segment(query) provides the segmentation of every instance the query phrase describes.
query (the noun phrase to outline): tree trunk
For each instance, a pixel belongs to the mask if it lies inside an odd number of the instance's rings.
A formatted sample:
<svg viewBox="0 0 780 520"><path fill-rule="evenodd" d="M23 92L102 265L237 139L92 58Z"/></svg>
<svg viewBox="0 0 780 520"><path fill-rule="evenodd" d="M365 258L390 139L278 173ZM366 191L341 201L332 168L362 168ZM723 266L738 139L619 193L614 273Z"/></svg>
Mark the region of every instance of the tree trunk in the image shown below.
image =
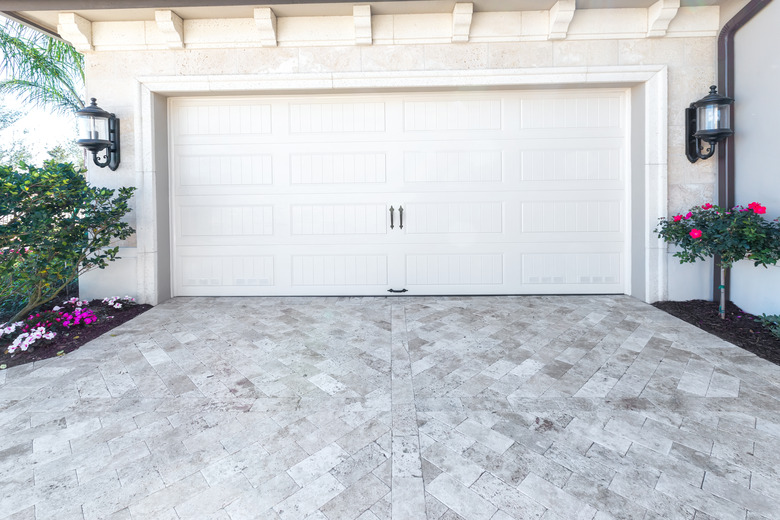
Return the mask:
<svg viewBox="0 0 780 520"><path fill-rule="evenodd" d="M720 291L719 316L721 319L725 320L726 296L726 271L722 266L720 269L720 283L719 287Z"/></svg>

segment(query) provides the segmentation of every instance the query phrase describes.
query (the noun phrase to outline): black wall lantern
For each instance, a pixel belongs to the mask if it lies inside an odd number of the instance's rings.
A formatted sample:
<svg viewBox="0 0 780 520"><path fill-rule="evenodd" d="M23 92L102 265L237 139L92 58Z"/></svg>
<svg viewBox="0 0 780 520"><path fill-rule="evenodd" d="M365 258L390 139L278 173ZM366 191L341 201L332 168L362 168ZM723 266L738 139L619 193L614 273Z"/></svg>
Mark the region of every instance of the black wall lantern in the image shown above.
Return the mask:
<svg viewBox="0 0 780 520"><path fill-rule="evenodd" d="M90 105L76 112L78 124L78 137L77 144L92 153L94 163L101 168L107 166L113 171L117 169L120 162L120 143L119 120L115 115L104 110L97 106L96 99L92 97ZM106 150L101 159L98 156L99 152Z"/></svg>
<svg viewBox="0 0 780 520"><path fill-rule="evenodd" d="M715 144L734 134L733 130L730 125L730 109L735 100L717 94L717 87L713 85L710 89L710 93L703 98L691 104L686 110L686 155L690 162L694 163L699 159L707 159L714 154ZM706 142L709 147L704 152L702 142Z"/></svg>

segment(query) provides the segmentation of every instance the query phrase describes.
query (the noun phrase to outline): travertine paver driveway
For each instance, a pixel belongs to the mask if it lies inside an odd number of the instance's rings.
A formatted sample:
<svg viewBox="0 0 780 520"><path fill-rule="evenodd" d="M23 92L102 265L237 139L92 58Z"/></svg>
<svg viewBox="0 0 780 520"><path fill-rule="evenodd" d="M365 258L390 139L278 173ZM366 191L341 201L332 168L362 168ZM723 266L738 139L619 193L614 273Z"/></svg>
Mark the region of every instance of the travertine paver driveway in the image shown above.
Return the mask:
<svg viewBox="0 0 780 520"><path fill-rule="evenodd" d="M780 518L780 369L627 296L609 297L531 297L324 299L179 298L165 303L69 356L0 372L0 518L109 518L412 519L708 519Z"/></svg>

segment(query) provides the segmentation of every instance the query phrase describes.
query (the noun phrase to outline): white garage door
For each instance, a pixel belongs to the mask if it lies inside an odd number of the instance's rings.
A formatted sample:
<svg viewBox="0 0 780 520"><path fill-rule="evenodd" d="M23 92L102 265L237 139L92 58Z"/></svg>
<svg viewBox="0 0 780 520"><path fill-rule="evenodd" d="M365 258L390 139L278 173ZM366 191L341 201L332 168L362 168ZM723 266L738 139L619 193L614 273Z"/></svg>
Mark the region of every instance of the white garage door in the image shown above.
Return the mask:
<svg viewBox="0 0 780 520"><path fill-rule="evenodd" d="M625 91L614 90L530 92L512 91L276 96L232 98L179 98L171 100L173 274L175 295L381 295L406 289L410 295L436 294L624 293L627 276L626 246L627 122Z"/></svg>

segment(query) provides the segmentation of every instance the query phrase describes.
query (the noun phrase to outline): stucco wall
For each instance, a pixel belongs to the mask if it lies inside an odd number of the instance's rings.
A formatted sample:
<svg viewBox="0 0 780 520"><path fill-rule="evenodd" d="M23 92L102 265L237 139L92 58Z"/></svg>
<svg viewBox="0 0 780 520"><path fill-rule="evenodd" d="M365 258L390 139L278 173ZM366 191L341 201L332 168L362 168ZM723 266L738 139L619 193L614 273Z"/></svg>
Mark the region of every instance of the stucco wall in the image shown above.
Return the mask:
<svg viewBox="0 0 780 520"><path fill-rule="evenodd" d="M306 35L304 20L279 22L279 47L261 47L256 41L242 43L241 23L215 20L184 23L183 49L165 49L146 22L92 23L94 52L86 52L88 96L97 98L101 107L116 113L122 120L122 164L116 173L90 168L91 182L110 186L139 185L139 196L149 198L150 181L142 173L143 154L151 153L148 148L135 154L135 147L144 137L134 135L141 124L140 82L146 77L191 77L194 84L200 82L206 95L210 83L221 76L260 75L272 82L276 75L299 75L303 81L313 74L351 73L360 78L360 73L490 70L500 74L502 70L531 71L581 70L583 74L604 67L643 65L664 65L668 72L668 151L664 166L668 165L668 208L670 214L714 199L716 161L687 162L684 153L684 108L707 93L708 86L716 81L715 55L719 16L718 7L682 8L663 38L646 38L648 19L646 9L603 10L601 14L576 11L566 39L549 41L546 34L516 34L507 28L513 18L496 16L472 22L473 39L465 43L442 43L452 37L452 15L409 15L405 18L374 20L374 44L368 45L345 44L355 33L343 28L344 20L310 20L310 34ZM126 262L84 278L82 289L86 296L102 296L112 280L121 276L126 284L134 257L157 250L147 237L159 234L143 227L142 218L137 242L130 242ZM675 281L671 294L677 299L708 297L710 290L706 265L682 266L669 255L669 277ZM149 275L139 271L135 282L139 299L156 302L138 280ZM536 20L547 12L533 12L519 18L529 28L540 27ZM151 185L167 174L158 156ZM143 212L146 201L136 207Z"/></svg>
<svg viewBox="0 0 780 520"><path fill-rule="evenodd" d="M737 204L745 205L756 200L767 207L767 217L771 219L780 217L780 164L773 153L777 146L776 128L780 115L777 88L780 83L780 59L777 54L780 47L780 1L775 0L769 4L735 34L735 178L735 194ZM767 268L753 266L752 262L744 261L737 264L732 271L731 299L740 307L753 314L780 314L780 265Z"/></svg>

